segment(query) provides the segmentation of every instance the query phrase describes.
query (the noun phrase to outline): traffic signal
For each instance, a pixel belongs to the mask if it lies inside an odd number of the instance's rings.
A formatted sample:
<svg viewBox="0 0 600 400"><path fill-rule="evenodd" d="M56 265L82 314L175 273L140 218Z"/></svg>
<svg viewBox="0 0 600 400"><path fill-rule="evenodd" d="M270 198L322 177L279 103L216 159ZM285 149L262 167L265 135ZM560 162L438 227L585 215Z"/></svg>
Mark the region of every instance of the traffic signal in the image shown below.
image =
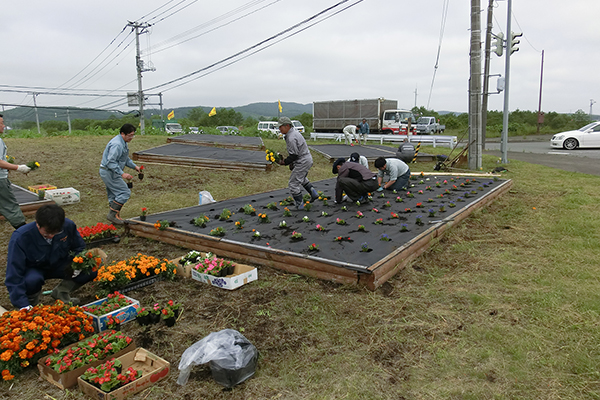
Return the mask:
<svg viewBox="0 0 600 400"><path fill-rule="evenodd" d="M520 48L516 47L520 42L520 41L521 40L517 39L523 35L523 33L517 33L511 32L510 39L510 54L511 54L519 50L519 49Z"/></svg>
<svg viewBox="0 0 600 400"><path fill-rule="evenodd" d="M495 47L492 51L499 56L503 56L504 39L504 35L502 32L496 35L494 34L492 35L496 38L493 44Z"/></svg>

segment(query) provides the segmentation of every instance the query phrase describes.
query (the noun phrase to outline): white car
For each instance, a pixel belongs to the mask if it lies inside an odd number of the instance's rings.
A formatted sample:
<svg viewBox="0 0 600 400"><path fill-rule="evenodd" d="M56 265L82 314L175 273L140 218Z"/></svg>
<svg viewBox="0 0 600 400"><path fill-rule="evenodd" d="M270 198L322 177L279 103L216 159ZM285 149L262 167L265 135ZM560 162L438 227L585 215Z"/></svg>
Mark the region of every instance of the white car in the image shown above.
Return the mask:
<svg viewBox="0 0 600 400"><path fill-rule="evenodd" d="M589 124L577 130L558 133L551 138L551 147L556 148L563 148L569 150L571 150L579 148L594 147L600 148L600 120Z"/></svg>
<svg viewBox="0 0 600 400"><path fill-rule="evenodd" d="M234 126L217 126L216 128L221 134L226 135L236 135L240 134L240 132L238 128Z"/></svg>
<svg viewBox="0 0 600 400"><path fill-rule="evenodd" d="M260 121L257 126L258 131L266 131L271 133L276 137L280 138L284 136L279 132L278 123L274 121Z"/></svg>
<svg viewBox="0 0 600 400"><path fill-rule="evenodd" d="M293 125L295 129L299 132L303 134L305 131L305 129L303 125L300 121L294 120L292 120Z"/></svg>

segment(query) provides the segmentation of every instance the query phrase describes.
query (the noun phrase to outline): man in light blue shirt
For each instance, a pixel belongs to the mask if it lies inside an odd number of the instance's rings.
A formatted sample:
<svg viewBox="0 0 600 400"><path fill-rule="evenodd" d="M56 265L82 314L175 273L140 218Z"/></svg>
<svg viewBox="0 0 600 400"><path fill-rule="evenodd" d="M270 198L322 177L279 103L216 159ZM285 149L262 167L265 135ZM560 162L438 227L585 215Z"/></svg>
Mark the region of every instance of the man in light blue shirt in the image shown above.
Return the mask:
<svg viewBox="0 0 600 400"><path fill-rule="evenodd" d="M360 142L364 142L365 146L367 142L367 138L370 132L370 128L368 122L367 124L367 120L363 118L361 123L358 125L360 138Z"/></svg>
<svg viewBox="0 0 600 400"><path fill-rule="evenodd" d="M133 179L132 175L123 171L126 166L139 172L142 170L129 158L129 151L128 144L134 138L136 127L127 123L122 126L120 130L120 134L111 139L104 150L100 167L99 173L106 187L110 210L107 219L114 224L123 225L124 223L120 216L120 211L125 203L130 199L131 191L125 181Z"/></svg>

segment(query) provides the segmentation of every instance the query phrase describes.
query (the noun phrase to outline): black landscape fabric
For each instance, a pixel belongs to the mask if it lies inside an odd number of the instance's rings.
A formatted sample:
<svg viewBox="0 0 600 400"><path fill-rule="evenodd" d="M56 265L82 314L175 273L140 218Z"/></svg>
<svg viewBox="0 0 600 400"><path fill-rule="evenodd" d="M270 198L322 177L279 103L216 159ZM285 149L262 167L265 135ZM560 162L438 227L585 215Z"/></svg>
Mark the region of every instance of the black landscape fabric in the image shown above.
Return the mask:
<svg viewBox="0 0 600 400"><path fill-rule="evenodd" d="M371 201L360 205L349 201L334 205L336 178L313 182L314 187L324 195L314 202L310 211L297 211L290 200L288 188L150 215L146 221L152 223L160 220L167 220L175 223L174 227L195 234L209 235L213 229L222 228L225 232L223 239L281 250L327 259L352 269L365 269L407 243L436 223L469 206L507 181L488 177L477 177L423 176L411 181L409 190L396 193L390 191L374 192ZM192 219L204 215L210 218L205 227L194 226ZM219 220L220 215L226 209L234 214L226 220ZM243 208L249 204L256 210L252 215L245 214ZM270 222L261 222L260 214L265 214ZM297 240L293 238L294 231L303 236ZM318 251L308 249L313 244L318 246ZM241 230L235 223L244 220ZM286 206L292 216L285 216ZM359 225L364 226L364 230L359 230ZM281 227L282 220L287 224Z"/></svg>
<svg viewBox="0 0 600 400"><path fill-rule="evenodd" d="M255 146L260 149L264 144L261 137L256 137L233 135L219 135L197 134L188 134L169 138L171 142L199 142L218 145L220 144L246 146Z"/></svg>
<svg viewBox="0 0 600 400"><path fill-rule="evenodd" d="M228 149L215 147L199 146L177 143L170 143L168 144L136 152L137 155L154 155L192 158L221 160L234 163L236 162L265 165L271 163L265 160L265 151L260 151L233 149Z"/></svg>

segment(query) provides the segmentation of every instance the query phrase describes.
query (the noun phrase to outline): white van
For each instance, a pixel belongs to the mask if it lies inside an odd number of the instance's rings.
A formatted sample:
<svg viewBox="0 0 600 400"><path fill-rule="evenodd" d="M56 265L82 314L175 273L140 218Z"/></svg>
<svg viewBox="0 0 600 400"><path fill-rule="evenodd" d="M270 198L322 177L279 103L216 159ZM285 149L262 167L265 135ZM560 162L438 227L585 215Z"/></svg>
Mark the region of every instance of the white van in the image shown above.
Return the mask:
<svg viewBox="0 0 600 400"><path fill-rule="evenodd" d="M271 133L277 137L281 139L282 135L278 127L278 123L275 121L260 121L258 124L258 130L261 131L266 131Z"/></svg>
<svg viewBox="0 0 600 400"><path fill-rule="evenodd" d="M296 120L292 120L293 125L296 130L302 134L305 132L305 129L303 125L300 121Z"/></svg>
<svg viewBox="0 0 600 400"><path fill-rule="evenodd" d="M182 133L183 131L182 126L178 123L166 123L165 127L165 131L170 134L175 134Z"/></svg>

